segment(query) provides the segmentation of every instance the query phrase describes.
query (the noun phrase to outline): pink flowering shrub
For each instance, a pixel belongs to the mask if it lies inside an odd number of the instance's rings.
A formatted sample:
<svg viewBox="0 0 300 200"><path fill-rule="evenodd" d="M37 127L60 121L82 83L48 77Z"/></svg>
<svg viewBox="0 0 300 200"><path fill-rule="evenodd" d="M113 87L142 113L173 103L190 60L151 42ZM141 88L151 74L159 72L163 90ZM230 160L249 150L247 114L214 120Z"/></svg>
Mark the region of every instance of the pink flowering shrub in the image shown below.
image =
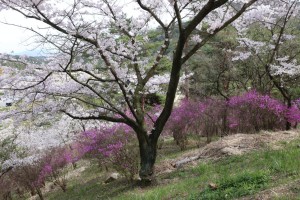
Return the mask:
<svg viewBox="0 0 300 200"><path fill-rule="evenodd" d="M50 150L49 150L41 160L43 164L39 174L39 176L37 180L38 183L43 182L47 180L53 182L55 186L56 185L60 187L64 192L66 191L67 183L65 176L66 172L65 170L68 165L74 162L72 158L72 154L68 151L68 148L55 148Z"/></svg>
<svg viewBox="0 0 300 200"><path fill-rule="evenodd" d="M58 147L51 149L48 150L40 160L41 164L41 168L39 174L39 175L36 181L39 185L40 184L46 181L50 181L54 183L54 185L58 186L65 192L67 188L67 181L65 175L68 169L68 166L73 165L74 168L75 166L77 161L84 157L87 152L80 143L76 142L72 144L61 147Z"/></svg>
<svg viewBox="0 0 300 200"><path fill-rule="evenodd" d="M201 101L190 101L183 99L179 106L174 108L165 128L164 132L173 134L174 139L181 149L185 149L187 142L187 136L192 133L198 136L207 136L207 142L210 142L212 136L215 135L230 134L239 132L246 133L256 132L262 130L285 130L285 123L288 121L295 125L300 121L300 100L293 101L293 105L290 109L283 103L278 100L273 98L268 95L262 95L255 91L251 91L239 96L233 96L228 101L215 99L208 99Z"/></svg>
<svg viewBox="0 0 300 200"><path fill-rule="evenodd" d="M80 134L78 138L79 142L75 142L65 147L50 150L42 159L44 164L37 181L42 182L48 180L61 187L65 192L66 188L66 181L63 176L63 171L67 165L75 163L82 158L96 158L98 161L100 166L104 166L108 171L108 168L113 168L122 174L127 178L131 180L138 172L139 152L135 141L135 136L133 131L129 126L122 124L117 124L107 127L103 127L96 129L88 130ZM157 117L159 112L161 111L160 106L154 106L145 119L146 123L150 128L154 121Z"/></svg>
<svg viewBox="0 0 300 200"><path fill-rule="evenodd" d="M196 122L197 120L197 126L193 129L198 131L194 132L199 136L205 136L207 139L207 143L211 142L211 140L212 136L221 135L226 132L227 122L227 106L225 101L214 99L207 99L199 104L199 106L203 109L202 114L199 119L195 119Z"/></svg>
<svg viewBox="0 0 300 200"><path fill-rule="evenodd" d="M68 165L78 160L78 155L77 150L71 151L70 148L64 147L59 148L54 148L47 151L40 159L33 161L29 164L25 163L15 166L9 173L9 177L4 176L0 180L0 186L7 185L6 189L1 192L0 191L0 195L8 197L10 196L12 190L21 196L25 193L29 192L33 195L38 194L39 198L43 199L41 188L45 186L45 181L50 181L61 188L65 192L67 184L65 177L65 170Z"/></svg>
<svg viewBox="0 0 300 200"><path fill-rule="evenodd" d="M262 130L283 130L285 126L286 120L286 115L288 111L287 107L284 104L268 95L262 95L255 91L251 91L239 96L235 96L230 99L227 104L230 110L228 123L229 129L233 132L241 132L245 133L250 132L256 132Z"/></svg>
<svg viewBox="0 0 300 200"><path fill-rule="evenodd" d="M187 141L187 136L190 129L190 128L195 125L193 124L195 119L199 118L202 113L197 103L198 102L188 101L187 99L183 99L185 100L182 100L179 106L174 108L170 117L164 129L166 133L171 134L172 134L176 143L180 148L182 150L186 149Z"/></svg>
<svg viewBox="0 0 300 200"><path fill-rule="evenodd" d="M279 101L267 95L261 95L255 91L251 91L242 95L232 97L227 101L215 99L208 99L201 101L182 100L179 106L175 107L164 129L164 134L172 134L176 142L183 151L186 147L189 133L199 138L203 136L207 138L207 143L211 141L212 136L217 135L237 133L237 132L248 133L263 130L284 130L286 120L294 124L300 123L300 100L293 101L293 106L289 108ZM80 134L79 141L62 148L57 148L49 151L42 160L42 164L35 185L42 185L47 179L61 187L64 192L66 189L66 181L63 175L65 167L76 162L80 159L84 157L96 158L99 162L100 166L105 166L106 169L113 168L130 180L138 173L139 152L136 145L134 132L128 126L121 124L116 124L109 127L103 127L86 131ZM152 121L155 120L161 110L159 106L155 106L149 113L146 120L146 125L151 128Z"/></svg>
<svg viewBox="0 0 300 200"><path fill-rule="evenodd" d="M127 179L132 180L134 176L138 173L138 166L139 158L138 149L135 142L134 143L135 136L132 130L127 125L118 124L111 127L106 127L99 129L90 130L86 131L81 134L81 138L83 141L81 145L82 151L86 152L90 156L97 159L100 165L108 168L110 167L116 170L120 173L124 175Z"/></svg>
<svg viewBox="0 0 300 200"><path fill-rule="evenodd" d="M286 115L286 116L289 122L290 122L296 127L299 122L300 122L300 99L298 99L294 101L291 108L290 107Z"/></svg>
<svg viewBox="0 0 300 200"><path fill-rule="evenodd" d="M181 149L184 150L188 141L187 137L189 133L193 134L198 137L207 136L207 142L210 142L213 135L219 134L222 126L222 121L225 110L225 102L218 100L212 99L208 99L204 101L189 101L184 98L178 107L174 108L170 117L164 130L165 132L173 134L174 139Z"/></svg>

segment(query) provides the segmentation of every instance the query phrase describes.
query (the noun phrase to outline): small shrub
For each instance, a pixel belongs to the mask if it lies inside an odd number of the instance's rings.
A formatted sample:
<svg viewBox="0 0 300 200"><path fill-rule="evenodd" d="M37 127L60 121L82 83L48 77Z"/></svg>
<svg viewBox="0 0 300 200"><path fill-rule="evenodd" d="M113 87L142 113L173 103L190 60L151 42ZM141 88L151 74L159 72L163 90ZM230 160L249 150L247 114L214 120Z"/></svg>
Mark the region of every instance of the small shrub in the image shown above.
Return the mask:
<svg viewBox="0 0 300 200"><path fill-rule="evenodd" d="M81 146L81 148L89 154L92 158L96 158L101 166L105 165L107 169L110 167L116 170L123 175L129 180L132 180L134 176L138 173L138 169L139 155L138 148L136 145L134 134L132 130L128 126L122 125L117 125L107 128L97 129L91 130L84 132L81 136L84 140Z"/></svg>
<svg viewBox="0 0 300 200"><path fill-rule="evenodd" d="M58 186L64 191L62 192L66 192L67 186L67 181L65 177L66 172L65 169L67 168L68 164L73 163L72 156L65 148L55 148L47 151L45 155L41 160L43 164L40 173L39 172L38 182L42 182L49 181L53 182L55 186L56 185Z"/></svg>
<svg viewBox="0 0 300 200"><path fill-rule="evenodd" d="M300 122L300 99L295 100L292 104L292 107L288 109L286 116L287 120L296 128L298 123Z"/></svg>
<svg viewBox="0 0 300 200"><path fill-rule="evenodd" d="M198 102L185 99L183 100L182 100L179 106L173 109L172 113L168 121L164 130L167 134L172 134L174 139L176 143L180 148L182 150L186 149L188 134L189 132L193 132L194 131L198 133L201 132L199 127L200 127L199 121L203 115L203 113L206 109L206 105Z"/></svg>
<svg viewBox="0 0 300 200"><path fill-rule="evenodd" d="M211 142L211 140L212 136L221 135L226 132L227 122L227 112L226 114L227 106L225 101L224 101L213 99L208 99L204 101L199 105L199 106L206 109L203 109L202 114L198 120L196 126L200 127L200 131L198 131L194 132L198 135L202 136L206 136L207 140L207 143Z"/></svg>
<svg viewBox="0 0 300 200"><path fill-rule="evenodd" d="M284 104L277 100L272 98L268 95L261 95L255 91L251 91L240 96L235 96L231 98L228 102L230 112L229 117L229 127L232 132L244 132L242 133L251 132L257 132L261 130L284 130L286 121L286 116L287 108Z"/></svg>
<svg viewBox="0 0 300 200"><path fill-rule="evenodd" d="M41 188L45 186L45 182L43 181L38 181L40 172L42 168L42 163L38 161L36 161L31 164L26 164L14 167L13 169L10 177L14 182L18 188L22 189L29 192L33 195L38 194L39 198L42 200L44 199L41 189Z"/></svg>

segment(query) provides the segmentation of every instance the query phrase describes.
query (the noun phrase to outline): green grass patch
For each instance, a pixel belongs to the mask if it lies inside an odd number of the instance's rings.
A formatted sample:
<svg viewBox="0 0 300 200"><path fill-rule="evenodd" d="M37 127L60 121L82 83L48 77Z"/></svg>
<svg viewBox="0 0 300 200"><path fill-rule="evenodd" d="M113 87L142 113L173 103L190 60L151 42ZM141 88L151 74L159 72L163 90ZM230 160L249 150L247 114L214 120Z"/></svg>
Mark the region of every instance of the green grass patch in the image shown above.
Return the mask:
<svg viewBox="0 0 300 200"><path fill-rule="evenodd" d="M119 180L108 184L103 184L103 177L99 179L99 174L95 173L97 169L96 167L88 168L76 180L74 179L67 192L63 194L59 191L50 194L48 199L117 199L127 200L142 199L148 200L163 199L233 199L241 197L254 195L260 191L271 188L300 179L300 149L298 146L300 140L284 144L284 148L277 150L266 149L261 151L252 152L244 155L227 157L217 161L209 161L203 162L194 167L179 169L171 173L161 175L157 177L157 183L150 187L142 188L130 184L123 180ZM216 183L217 189L211 189L208 183ZM165 157L174 157L174 153ZM297 187L293 193L298 194Z"/></svg>
<svg viewBox="0 0 300 200"><path fill-rule="evenodd" d="M255 194L256 192L261 190L265 188L270 178L269 174L266 173L262 171L257 171L259 172L245 172L241 174L235 175L237 176L227 177L223 179L222 179L216 184L217 188L213 189L213 188L208 187L199 194L194 197L190 197L191 200L194 199L220 200L227 199L231 199L248 195Z"/></svg>

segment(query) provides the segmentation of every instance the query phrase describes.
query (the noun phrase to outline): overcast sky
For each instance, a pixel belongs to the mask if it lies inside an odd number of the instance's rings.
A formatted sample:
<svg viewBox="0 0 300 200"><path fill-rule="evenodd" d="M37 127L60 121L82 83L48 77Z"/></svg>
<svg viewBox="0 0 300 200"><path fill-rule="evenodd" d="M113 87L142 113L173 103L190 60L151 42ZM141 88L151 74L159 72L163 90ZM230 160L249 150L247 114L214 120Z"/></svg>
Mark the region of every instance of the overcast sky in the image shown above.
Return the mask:
<svg viewBox="0 0 300 200"><path fill-rule="evenodd" d="M0 53L19 54L36 55L40 55L40 50L35 48L36 46L31 38L34 34L31 31L9 25L3 24L2 22L20 25L28 27L34 27L35 30L38 27L46 27L42 23L32 19L27 19L20 14L14 11L0 11ZM129 15L135 15L138 13L134 8L133 4L129 4L127 0L120 0L125 6L125 11L127 11ZM166 15L165 19L169 19Z"/></svg>
<svg viewBox="0 0 300 200"><path fill-rule="evenodd" d="M16 54L20 54L24 53L29 54L36 54L36 50L32 52L30 52L30 50L34 50L34 46L30 40L31 36L33 35L30 31L19 28L1 23L0 24L0 53L9 53L13 52ZM5 22L22 25L23 26L27 26L31 27L32 26L36 27L37 26L37 22L33 20L29 20L24 18L24 17L17 13L12 11L1 11L0 14L0 20L1 22Z"/></svg>

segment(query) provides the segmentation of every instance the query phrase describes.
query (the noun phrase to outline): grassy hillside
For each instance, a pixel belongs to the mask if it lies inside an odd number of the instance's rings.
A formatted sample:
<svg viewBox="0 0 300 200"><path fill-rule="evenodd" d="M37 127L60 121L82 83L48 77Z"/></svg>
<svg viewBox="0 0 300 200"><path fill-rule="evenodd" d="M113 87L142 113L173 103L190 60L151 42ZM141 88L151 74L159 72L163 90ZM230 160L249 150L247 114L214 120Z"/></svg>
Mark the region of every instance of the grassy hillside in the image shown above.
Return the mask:
<svg viewBox="0 0 300 200"><path fill-rule="evenodd" d="M272 142L264 139L264 144L256 139L252 142L259 143L259 148L253 149L246 152L241 155L226 155L220 156L219 151L215 154L190 163L179 168L168 169L160 173L152 187L141 188L137 184L128 182L122 179L106 184L104 182L106 176L96 164L79 163L78 167L70 177L68 184L68 190L64 193L57 189L47 192L46 199L60 200L75 199L147 199L151 200L156 199L213 199L211 200L235 199L300 199L300 143L299 132L291 138L291 134L287 132L282 132L277 142ZM165 155L165 159L160 158L156 168L162 168L169 162L173 162L183 158L190 152L178 153L170 155ZM221 141L217 141L209 145L212 146L222 142L228 144L229 139L224 139ZM245 136L244 140L249 143L250 139ZM260 137L265 139L263 133ZM233 135L229 140L234 140ZM191 152L200 152L194 150ZM249 135L250 138L255 136ZM241 144L241 149L244 144Z"/></svg>

